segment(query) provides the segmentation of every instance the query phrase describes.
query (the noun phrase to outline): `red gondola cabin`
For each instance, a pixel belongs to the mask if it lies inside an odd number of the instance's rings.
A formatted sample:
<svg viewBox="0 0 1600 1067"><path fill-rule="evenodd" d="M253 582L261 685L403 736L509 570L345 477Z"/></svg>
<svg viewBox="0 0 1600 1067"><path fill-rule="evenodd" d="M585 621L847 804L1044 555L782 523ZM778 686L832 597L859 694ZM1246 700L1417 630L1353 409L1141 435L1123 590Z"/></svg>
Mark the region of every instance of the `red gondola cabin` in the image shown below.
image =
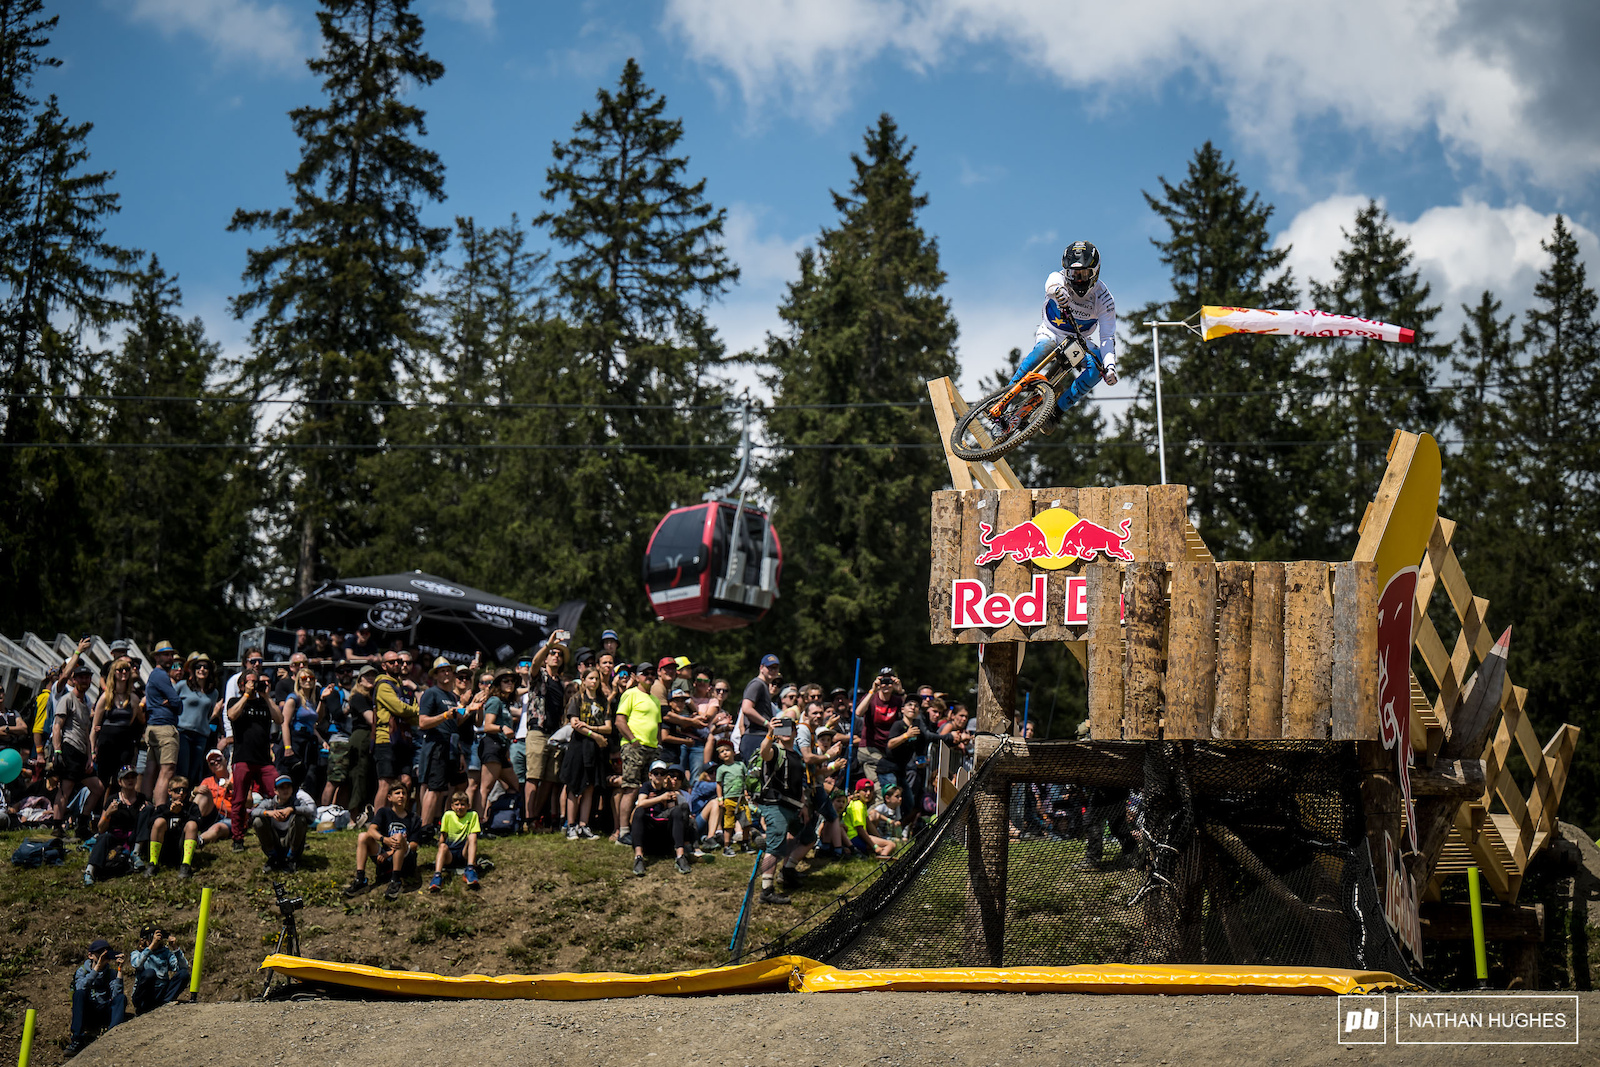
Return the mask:
<svg viewBox="0 0 1600 1067"><path fill-rule="evenodd" d="M717 631L747 626L763 617L777 596L782 559L781 542L765 511L720 500L674 509L663 518L649 539L644 566L644 582L658 620L700 631Z"/></svg>

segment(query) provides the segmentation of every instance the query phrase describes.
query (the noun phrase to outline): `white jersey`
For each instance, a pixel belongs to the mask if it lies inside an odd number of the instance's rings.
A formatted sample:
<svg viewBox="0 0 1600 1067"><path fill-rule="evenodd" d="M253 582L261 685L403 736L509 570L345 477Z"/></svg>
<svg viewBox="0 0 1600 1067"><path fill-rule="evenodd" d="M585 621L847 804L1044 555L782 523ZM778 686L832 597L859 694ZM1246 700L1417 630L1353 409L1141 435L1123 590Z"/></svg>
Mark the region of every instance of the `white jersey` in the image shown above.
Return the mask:
<svg viewBox="0 0 1600 1067"><path fill-rule="evenodd" d="M1050 293L1054 288L1067 286L1063 271L1051 272L1045 282L1046 297L1041 310L1041 320L1034 340L1059 340L1072 334L1064 315L1069 314L1086 341L1097 346L1103 361L1115 364L1115 335L1116 319L1114 297L1100 280L1081 298L1068 287L1066 309L1059 308Z"/></svg>

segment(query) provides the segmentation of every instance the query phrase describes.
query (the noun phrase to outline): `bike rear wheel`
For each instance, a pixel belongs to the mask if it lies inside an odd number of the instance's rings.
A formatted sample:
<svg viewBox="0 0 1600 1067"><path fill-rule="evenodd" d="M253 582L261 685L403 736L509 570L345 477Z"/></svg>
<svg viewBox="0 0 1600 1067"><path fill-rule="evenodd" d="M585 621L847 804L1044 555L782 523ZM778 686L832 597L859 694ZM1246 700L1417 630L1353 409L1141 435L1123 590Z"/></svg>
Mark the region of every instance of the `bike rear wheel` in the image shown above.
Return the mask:
<svg viewBox="0 0 1600 1067"><path fill-rule="evenodd" d="M1037 381L1024 386L1006 407L1002 415L1007 418L1020 415L1015 426L1008 429L990 416L989 409L1010 391L1008 386L973 404L952 429L949 442L951 451L960 459L973 462L998 458L1017 447L1041 429L1055 407L1056 394L1047 382ZM984 444L983 437L991 438L991 443Z"/></svg>

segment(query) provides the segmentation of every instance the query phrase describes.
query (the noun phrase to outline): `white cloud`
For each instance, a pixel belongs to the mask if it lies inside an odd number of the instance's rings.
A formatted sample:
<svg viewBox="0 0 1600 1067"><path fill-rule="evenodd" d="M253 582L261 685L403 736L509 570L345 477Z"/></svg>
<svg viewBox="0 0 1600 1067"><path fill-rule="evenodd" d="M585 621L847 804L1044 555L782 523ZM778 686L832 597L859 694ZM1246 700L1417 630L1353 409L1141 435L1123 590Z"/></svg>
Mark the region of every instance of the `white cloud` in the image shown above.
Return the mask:
<svg viewBox="0 0 1600 1067"><path fill-rule="evenodd" d="M260 4L247 0L135 0L129 13L136 20L152 24L169 36L187 32L200 37L216 51L220 59L249 58L272 67L295 68L305 61L309 48L299 17L280 3Z"/></svg>
<svg viewBox="0 0 1600 1067"><path fill-rule="evenodd" d="M846 106L858 69L887 55L916 70L955 64L962 46L996 44L1069 89L1150 93L1174 75L1190 75L1218 93L1239 136L1292 172L1299 142L1315 139L1315 121L1333 118L1395 146L1431 129L1449 149L1475 157L1496 174L1526 174L1550 186L1576 183L1600 170L1600 129L1595 121L1544 122L1571 89L1551 63L1588 83L1592 52L1581 49L1530 51L1565 22L1583 23L1586 1L1556 4L1554 13L1483 13L1475 0L1347 0L1343 3L1284 3L1279 0L1214 0L1201 11L1189 0L1138 0L1064 7L1059 0L773 0L667 0L665 27L684 39L691 57L731 74L752 108L780 102L825 122ZM1550 22L1539 36L1522 23Z"/></svg>
<svg viewBox="0 0 1600 1067"><path fill-rule="evenodd" d="M430 7L444 16L487 30L494 30L496 21L496 9L495 0L434 0Z"/></svg>
<svg viewBox="0 0 1600 1067"><path fill-rule="evenodd" d="M1534 283L1550 259L1540 246L1553 231L1555 215L1542 213L1523 203L1496 208L1468 197L1458 204L1430 207L1414 220L1391 219L1397 233L1410 241L1416 268L1432 286L1433 301L1443 306L1435 328L1440 342L1454 339L1463 320L1461 304L1476 304L1483 290L1490 290L1504 304L1503 313L1522 315L1531 302ZM1369 201L1365 196L1337 195L1303 209L1276 238L1276 248L1293 244L1289 262L1303 291L1309 278L1326 281L1333 276L1332 258L1344 244L1342 230L1350 227L1357 210ZM1600 269L1600 241L1594 232L1568 218L1586 262Z"/></svg>

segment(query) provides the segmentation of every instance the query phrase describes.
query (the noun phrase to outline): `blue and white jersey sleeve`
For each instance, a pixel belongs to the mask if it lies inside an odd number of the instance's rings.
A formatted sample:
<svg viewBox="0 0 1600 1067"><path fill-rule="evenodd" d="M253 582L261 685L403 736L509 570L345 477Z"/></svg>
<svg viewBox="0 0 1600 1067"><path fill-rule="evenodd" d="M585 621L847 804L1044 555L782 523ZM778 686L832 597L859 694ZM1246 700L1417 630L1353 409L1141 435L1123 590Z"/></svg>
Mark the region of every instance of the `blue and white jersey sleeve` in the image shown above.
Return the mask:
<svg viewBox="0 0 1600 1067"><path fill-rule="evenodd" d="M1070 315L1085 339L1097 346L1103 359L1114 363L1116 359L1115 344L1116 316L1114 298L1102 282L1098 282L1081 298L1068 289L1066 307L1059 307L1051 292L1065 286L1064 273L1057 271L1049 274L1045 284L1046 297L1041 310L1041 320L1034 340L1061 339L1071 333L1066 316Z"/></svg>

